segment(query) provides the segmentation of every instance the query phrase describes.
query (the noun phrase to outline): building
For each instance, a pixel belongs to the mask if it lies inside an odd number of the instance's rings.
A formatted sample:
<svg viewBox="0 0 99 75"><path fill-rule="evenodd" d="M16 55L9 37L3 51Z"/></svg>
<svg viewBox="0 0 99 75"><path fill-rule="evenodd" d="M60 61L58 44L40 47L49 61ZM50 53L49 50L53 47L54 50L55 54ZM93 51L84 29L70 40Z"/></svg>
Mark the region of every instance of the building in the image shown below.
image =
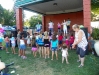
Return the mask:
<svg viewBox="0 0 99 75"><path fill-rule="evenodd" d="M72 26L74 24L85 25L83 26L88 27L88 31L90 31L90 27L91 27L90 25L91 17L90 13L91 9L91 0L17 0L15 1L16 11L16 20L17 28L21 30L22 30L23 25L22 20L22 10L25 9L31 11L36 12L43 15L42 20L43 25L43 29L44 31L48 29L48 23L51 19L53 21L55 25L54 26L54 30L57 30L57 23L60 22L61 24L64 19L68 19L68 17L71 21L71 25L69 26Z"/></svg>

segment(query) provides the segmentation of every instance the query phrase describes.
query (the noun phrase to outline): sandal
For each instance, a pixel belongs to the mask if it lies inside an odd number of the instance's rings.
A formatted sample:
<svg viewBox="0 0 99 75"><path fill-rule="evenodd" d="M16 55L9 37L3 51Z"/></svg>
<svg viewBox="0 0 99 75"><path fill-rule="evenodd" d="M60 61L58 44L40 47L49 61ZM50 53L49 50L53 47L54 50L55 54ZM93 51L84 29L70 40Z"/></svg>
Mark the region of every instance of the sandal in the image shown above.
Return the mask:
<svg viewBox="0 0 99 75"><path fill-rule="evenodd" d="M83 67L85 65L80 65L77 67Z"/></svg>

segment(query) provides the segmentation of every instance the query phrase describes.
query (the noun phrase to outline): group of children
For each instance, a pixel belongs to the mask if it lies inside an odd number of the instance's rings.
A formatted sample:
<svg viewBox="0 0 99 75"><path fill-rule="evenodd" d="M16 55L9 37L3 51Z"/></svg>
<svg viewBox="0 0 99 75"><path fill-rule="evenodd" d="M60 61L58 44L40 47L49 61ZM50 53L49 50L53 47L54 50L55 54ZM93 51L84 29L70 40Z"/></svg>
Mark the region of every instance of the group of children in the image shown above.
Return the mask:
<svg viewBox="0 0 99 75"><path fill-rule="evenodd" d="M9 40L9 38L7 35L4 39L6 47L6 52L9 53L8 49L9 45L10 40L11 41L11 45L12 53L15 54L16 54L15 45L16 47L16 40L18 45L19 51L18 55L21 56L22 59L26 59L27 58L25 54L26 46L27 46L31 47L31 51L33 52L34 57L36 57L38 51L41 58L42 57L46 59L46 58L50 58L50 50L52 51L52 55L51 60L55 59L54 58L54 53L56 56L56 60L58 60L58 52L56 51L61 50L62 52L62 62L63 64L65 58L66 60L67 65L68 63L68 58L67 60L68 55L68 51L69 47L71 50L72 46L73 42L74 42L74 38L73 33L70 37L69 35L65 37L62 33L56 34L58 33L53 32L53 34L49 32L45 31L44 33L38 33L34 34L31 38L31 35L28 35L27 38L24 38L24 34L21 34L20 36L20 30L17 35L17 38L15 38L12 34L12 36Z"/></svg>

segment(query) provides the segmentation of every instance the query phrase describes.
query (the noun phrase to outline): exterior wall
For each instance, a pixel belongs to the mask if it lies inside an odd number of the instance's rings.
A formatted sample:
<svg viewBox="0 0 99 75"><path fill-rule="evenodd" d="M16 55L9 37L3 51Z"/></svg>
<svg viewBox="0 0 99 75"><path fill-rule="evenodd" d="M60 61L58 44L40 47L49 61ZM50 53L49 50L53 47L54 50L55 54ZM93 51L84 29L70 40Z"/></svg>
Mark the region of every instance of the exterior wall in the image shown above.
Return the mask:
<svg viewBox="0 0 99 75"><path fill-rule="evenodd" d="M56 32L58 28L57 27L58 22L61 23L62 23L65 18L67 20L69 17L71 21L71 25L70 26L71 28L73 24L76 24L83 25L83 11L79 11L79 12L70 13L62 14L51 15L47 15L43 16L43 22L42 20L43 24L43 29L45 30L43 31L48 30L48 24L50 20L54 22L54 29ZM45 22L44 23L44 21L45 21Z"/></svg>

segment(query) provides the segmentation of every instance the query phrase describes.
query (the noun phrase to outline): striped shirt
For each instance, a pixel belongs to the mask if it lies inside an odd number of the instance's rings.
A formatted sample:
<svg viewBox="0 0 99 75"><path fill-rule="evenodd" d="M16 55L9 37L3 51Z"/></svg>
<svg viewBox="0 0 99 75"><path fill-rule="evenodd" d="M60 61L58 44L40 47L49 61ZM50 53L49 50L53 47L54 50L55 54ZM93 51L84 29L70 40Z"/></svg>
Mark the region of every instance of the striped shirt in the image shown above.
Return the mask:
<svg viewBox="0 0 99 75"><path fill-rule="evenodd" d="M80 39L78 38L79 32L82 32L82 38L81 42L78 43L78 47L82 48L85 52L86 48L86 47L88 44L85 34L83 30L79 30L79 31L75 33L75 40L78 41Z"/></svg>

